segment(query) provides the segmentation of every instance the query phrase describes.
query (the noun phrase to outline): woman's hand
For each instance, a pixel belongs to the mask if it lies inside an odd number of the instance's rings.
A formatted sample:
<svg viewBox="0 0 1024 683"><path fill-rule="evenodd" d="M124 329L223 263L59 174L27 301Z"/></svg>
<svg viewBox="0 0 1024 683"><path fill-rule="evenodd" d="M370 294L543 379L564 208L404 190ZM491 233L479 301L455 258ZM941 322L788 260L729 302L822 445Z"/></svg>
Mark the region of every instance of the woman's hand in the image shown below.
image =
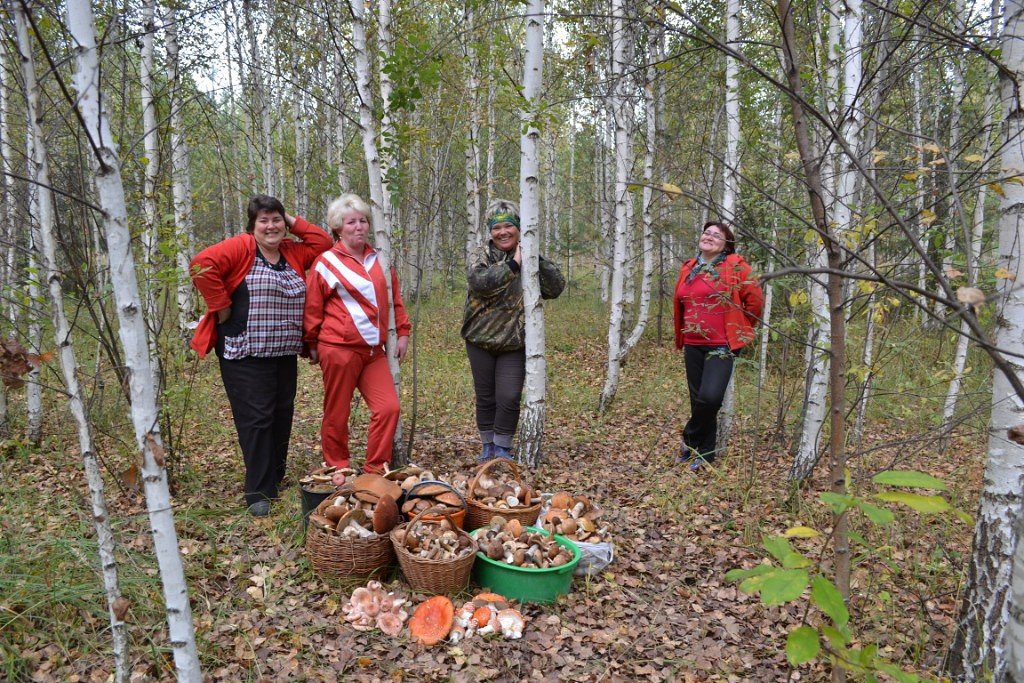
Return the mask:
<svg viewBox="0 0 1024 683"><path fill-rule="evenodd" d="M405 356L407 352L408 348L409 336L402 336L397 338L396 357L400 362Z"/></svg>
<svg viewBox="0 0 1024 683"><path fill-rule="evenodd" d="M218 324L222 324L226 322L230 318L231 314L231 308L230 307L223 309L216 311L217 316Z"/></svg>
<svg viewBox="0 0 1024 683"><path fill-rule="evenodd" d="M522 253L521 242L517 247L515 253L513 257L517 264L522 265Z"/></svg>
<svg viewBox="0 0 1024 683"><path fill-rule="evenodd" d="M290 231L292 229L295 222L295 216L285 213L284 218L287 226Z"/></svg>
<svg viewBox="0 0 1024 683"><path fill-rule="evenodd" d="M309 360L310 364L315 365L319 365L319 361L318 350L314 347L309 348Z"/></svg>

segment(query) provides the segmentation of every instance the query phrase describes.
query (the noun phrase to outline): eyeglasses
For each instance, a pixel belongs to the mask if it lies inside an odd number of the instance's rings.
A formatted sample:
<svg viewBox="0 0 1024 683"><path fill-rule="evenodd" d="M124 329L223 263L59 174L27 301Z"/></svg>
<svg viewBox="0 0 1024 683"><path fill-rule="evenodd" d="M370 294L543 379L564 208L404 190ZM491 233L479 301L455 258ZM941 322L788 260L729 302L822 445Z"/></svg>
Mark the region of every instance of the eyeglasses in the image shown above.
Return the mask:
<svg viewBox="0 0 1024 683"><path fill-rule="evenodd" d="M706 236L710 237L724 241L727 241L725 236L720 233L713 231L709 229L702 232L702 236Z"/></svg>

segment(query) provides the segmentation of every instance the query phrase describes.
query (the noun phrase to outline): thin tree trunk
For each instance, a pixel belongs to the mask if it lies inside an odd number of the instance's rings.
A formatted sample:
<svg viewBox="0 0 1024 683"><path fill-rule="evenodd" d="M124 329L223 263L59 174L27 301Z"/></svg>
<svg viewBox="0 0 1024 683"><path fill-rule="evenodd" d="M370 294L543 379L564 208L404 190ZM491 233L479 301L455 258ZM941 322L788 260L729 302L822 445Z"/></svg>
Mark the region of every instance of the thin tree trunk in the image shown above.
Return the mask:
<svg viewBox="0 0 1024 683"><path fill-rule="evenodd" d="M195 318L195 307L192 284L188 267L194 250L194 235L192 189L190 173L190 155L183 112L179 58L177 16L173 5L168 5L166 12L166 42L170 87L169 101L171 133L170 137L171 151L173 208L175 220L174 240L177 268L177 295L179 330L184 337L189 333L189 323Z"/></svg>
<svg viewBox="0 0 1024 683"><path fill-rule="evenodd" d="M39 271L37 230L32 226L39 215L40 190L34 185L30 183L28 193L28 215L29 233L26 271L29 275L27 286L28 301L27 322L27 338L31 352L38 355L41 351L42 341L42 331L40 322L41 310L41 294L38 276ZM40 365L33 365L27 374L26 385L26 437L30 443L37 445L41 444L43 427L43 402ZM34 155L35 138L29 125L27 132L27 158L32 159ZM29 176L31 176L31 164L29 164Z"/></svg>
<svg viewBox="0 0 1024 683"><path fill-rule="evenodd" d="M846 495L845 476L846 463L845 444L845 312L842 299L841 248L830 229L824 202L820 170L809 136L802 103L804 99L796 49L794 23L789 0L780 0L777 10L782 29L786 77L792 93L790 97L795 137L808 190L814 223L824 240L828 256L828 290L832 344L830 350L831 401L830 468L831 490L838 495ZM850 561L848 519L844 512L833 516L833 562L834 582L845 600L849 597L850 581ZM843 681L845 672L838 666L833 669L833 681Z"/></svg>
<svg viewBox="0 0 1024 683"><path fill-rule="evenodd" d="M734 223L736 219L739 196L740 161L739 152L740 132L739 64L735 57L727 54L726 59L725 107L726 125L726 140L723 176L722 215L727 222ZM724 456L732 431L735 403L735 368L727 386L718 418L716 441L716 452ZM740 0L728 0L726 11L726 44L731 50L740 51Z"/></svg>
<svg viewBox="0 0 1024 683"><path fill-rule="evenodd" d="M140 62L140 92L143 117L143 143L146 157L143 179L143 204L145 223L142 234L143 292L146 319L150 327L151 334L149 338L150 356L155 358L157 354L157 332L161 326L161 318L158 312L157 297L158 282L156 278L159 231L156 185L159 166L158 134L154 90L154 61L155 17L156 0L147 0L143 10L143 30ZM160 386L159 365L154 364L154 386Z"/></svg>
<svg viewBox="0 0 1024 683"><path fill-rule="evenodd" d="M159 418L154 387L151 382L152 372L129 232L118 156L113 144L107 116L101 109L101 95L99 91L99 64L93 16L89 0L67 0L68 25L74 44L73 50L77 63L74 79L79 111L91 143L99 205L104 215L105 234L110 258L112 283L125 362L129 372L130 406L137 446L142 454L142 473L153 540L162 582L169 632L169 645L173 653L179 681L198 682L202 678L196 646L186 581L178 545L159 429Z"/></svg>
<svg viewBox="0 0 1024 683"><path fill-rule="evenodd" d="M466 87L469 92L470 106L468 125L468 137L465 153L465 184L467 217L465 251L466 265L468 269L473 252L482 244L480 193L480 153L479 146L480 140L479 81L477 73L479 67L474 43L476 36L474 31L475 19L473 7L469 5L466 11L466 19L467 31L464 36L464 54L468 75Z"/></svg>
<svg viewBox="0 0 1024 683"><path fill-rule="evenodd" d="M243 7L250 52L249 74L254 105L258 114L262 144L260 155L264 187L262 192L276 197L276 174L273 147L272 125L270 113L270 106L264 81L264 71L262 66L261 55L256 37L252 5L254 0L243 0Z"/></svg>
<svg viewBox="0 0 1024 683"><path fill-rule="evenodd" d="M546 368L544 314L539 282L540 218L539 196L540 174L540 133L536 121L540 105L539 98L543 81L544 1L540 0L529 0L525 17L526 23L523 86L523 108L520 113L521 126L520 189L520 213L522 224L522 281L525 322L525 341L526 371L524 383L524 404L520 426L517 458L529 468L536 468L541 461L546 412Z"/></svg>
<svg viewBox="0 0 1024 683"><path fill-rule="evenodd" d="M110 623L115 669L112 679L120 683L128 679L126 626L123 618L127 603L121 596L118 579L114 537L106 505L102 479L89 423L78 378L78 366L71 339L71 331L64 308L63 289L58 271L55 227L54 200L48 164L48 155L41 123L42 110L24 7L20 2L13 5L25 89L27 94L27 116L34 140L32 164L35 168L32 176L37 186L38 197L37 232L41 243L45 277L48 287L54 322L55 344L58 349L71 413L77 426L78 438L92 506L93 520L97 535L97 543Z"/></svg>
<svg viewBox="0 0 1024 683"><path fill-rule="evenodd" d="M626 241L628 233L628 211L627 202L631 201L627 187L632 158L628 117L633 113L627 109L626 60L626 44L627 38L623 0L612 0L612 61L611 65L612 89L609 99L609 107L614 120L616 172L614 190L614 235L610 295L610 312L608 332L608 355L606 380L600 396L599 410L605 413L616 395L621 371L622 353L622 332L625 303L624 298L624 284L626 264Z"/></svg>

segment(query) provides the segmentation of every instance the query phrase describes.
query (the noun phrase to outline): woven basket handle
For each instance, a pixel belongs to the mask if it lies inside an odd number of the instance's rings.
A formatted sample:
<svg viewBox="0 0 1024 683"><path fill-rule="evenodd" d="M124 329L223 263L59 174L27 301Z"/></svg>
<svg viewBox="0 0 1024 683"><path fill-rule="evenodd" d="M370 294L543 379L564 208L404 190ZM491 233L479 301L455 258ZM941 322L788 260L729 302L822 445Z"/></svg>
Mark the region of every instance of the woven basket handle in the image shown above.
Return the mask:
<svg viewBox="0 0 1024 683"><path fill-rule="evenodd" d="M504 458L495 458L479 466L468 486L467 496L476 500L475 491L478 479L494 465L498 463L504 463L509 466L515 478L518 485L523 489L523 485L519 468L513 460Z"/></svg>
<svg viewBox="0 0 1024 683"><path fill-rule="evenodd" d="M446 512L449 508L445 506L437 505L425 509L416 515L408 524L406 528L406 533L411 533L415 525L421 522L421 518L425 515L434 514L441 514L447 519L452 526L453 530L459 531L458 526L451 517L450 513Z"/></svg>
<svg viewBox="0 0 1024 683"><path fill-rule="evenodd" d="M462 501L463 507L465 507L465 496L455 489L455 487L447 482L440 480L425 480L413 485L406 494L407 499L417 495L417 489L423 486L440 484L453 493L459 496Z"/></svg>

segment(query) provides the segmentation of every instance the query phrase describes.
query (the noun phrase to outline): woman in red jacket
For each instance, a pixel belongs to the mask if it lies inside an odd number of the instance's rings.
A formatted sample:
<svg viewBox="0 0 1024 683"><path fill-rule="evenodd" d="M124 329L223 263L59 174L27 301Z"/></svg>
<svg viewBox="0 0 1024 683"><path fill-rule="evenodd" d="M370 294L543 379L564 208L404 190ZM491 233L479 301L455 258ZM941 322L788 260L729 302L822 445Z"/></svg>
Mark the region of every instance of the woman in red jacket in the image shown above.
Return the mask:
<svg viewBox="0 0 1024 683"><path fill-rule="evenodd" d="M317 259L308 277L304 321L304 337L313 363L319 363L324 377L324 406L321 438L323 458L330 466L349 467L348 424L353 393L357 387L371 412L364 471L380 474L391 459L393 441L399 418L399 402L388 364L385 348L388 330L389 310L386 279L375 250L369 243L371 209L360 197L350 193L337 198L328 208L327 221L337 243ZM397 335L396 355L400 361L406 353L411 326L400 294L397 279L392 268L391 277Z"/></svg>
<svg viewBox="0 0 1024 683"><path fill-rule="evenodd" d="M249 202L247 232L221 241L200 252L189 265L193 282L205 300L208 311L199 324L191 344L201 358L215 348L245 464L245 498L250 514L261 517L270 514L270 501L278 498L278 488L285 474L297 381L297 355L303 351L302 318L305 293L305 273L318 255L330 247L332 241L323 230L301 218L287 215L279 199L259 194Z"/></svg>
<svg viewBox="0 0 1024 683"><path fill-rule="evenodd" d="M745 260L735 252L735 236L727 224L713 221L705 224L699 242L697 256L683 263L675 291L675 338L677 348L683 348L692 415L684 428L680 462L691 461L690 467L694 472L715 459L718 415L731 377L735 357L743 347L754 339L754 327L761 316L764 300L762 291Z"/></svg>

